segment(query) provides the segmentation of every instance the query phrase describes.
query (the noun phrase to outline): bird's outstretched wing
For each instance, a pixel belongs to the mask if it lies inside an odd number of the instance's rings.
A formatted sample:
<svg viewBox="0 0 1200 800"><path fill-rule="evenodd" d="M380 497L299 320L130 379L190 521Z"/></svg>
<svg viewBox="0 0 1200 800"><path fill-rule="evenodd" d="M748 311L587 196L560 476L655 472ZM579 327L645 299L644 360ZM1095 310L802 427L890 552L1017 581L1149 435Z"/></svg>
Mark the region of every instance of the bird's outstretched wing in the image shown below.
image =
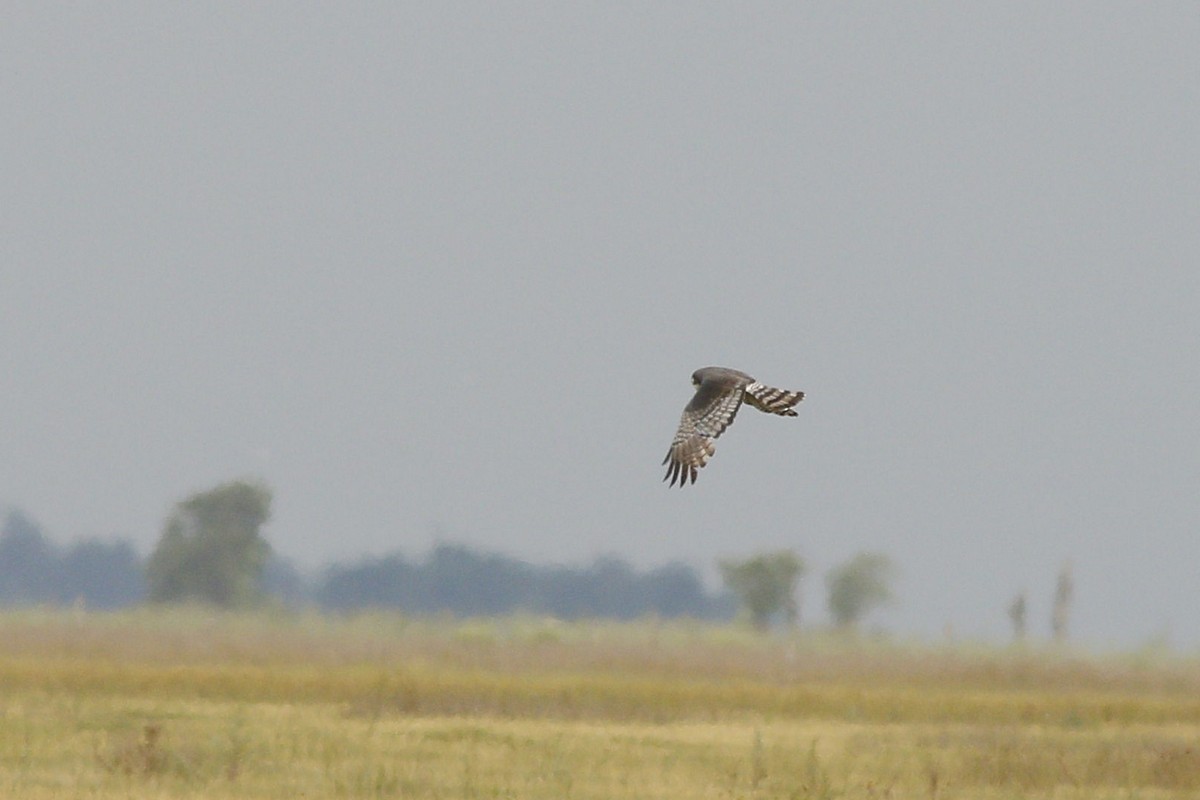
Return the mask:
<svg viewBox="0 0 1200 800"><path fill-rule="evenodd" d="M740 381L705 381L700 383L694 396L683 412L677 432L663 462L668 467L663 481L669 480L672 487L677 483L681 486L695 482L698 469L704 466L715 451L714 441L733 421L743 400L743 388Z"/></svg>

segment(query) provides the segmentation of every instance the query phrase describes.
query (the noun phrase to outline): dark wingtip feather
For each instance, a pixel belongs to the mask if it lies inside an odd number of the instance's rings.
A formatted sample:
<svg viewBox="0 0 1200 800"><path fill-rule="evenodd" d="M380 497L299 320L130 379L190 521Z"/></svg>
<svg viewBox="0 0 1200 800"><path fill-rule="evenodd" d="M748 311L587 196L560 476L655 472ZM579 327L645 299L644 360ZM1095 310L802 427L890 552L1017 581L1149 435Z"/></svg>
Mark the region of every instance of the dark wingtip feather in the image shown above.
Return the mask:
<svg viewBox="0 0 1200 800"><path fill-rule="evenodd" d="M678 484L680 488L686 486L689 482L694 484L697 478L698 471L695 466L687 465L678 460L671 460L663 479L663 483L669 481L669 488L673 488Z"/></svg>

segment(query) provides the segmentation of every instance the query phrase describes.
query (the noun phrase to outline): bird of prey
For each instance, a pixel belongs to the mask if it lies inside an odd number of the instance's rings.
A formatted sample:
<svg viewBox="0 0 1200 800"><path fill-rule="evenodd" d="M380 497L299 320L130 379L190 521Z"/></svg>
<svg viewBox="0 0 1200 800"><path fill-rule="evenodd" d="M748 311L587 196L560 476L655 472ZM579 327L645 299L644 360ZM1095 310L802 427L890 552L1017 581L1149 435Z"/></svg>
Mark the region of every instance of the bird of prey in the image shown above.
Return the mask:
<svg viewBox="0 0 1200 800"><path fill-rule="evenodd" d="M783 416L798 416L792 408L804 398L804 392L783 390L766 386L747 374L737 370L720 367L705 367L693 372L692 381L697 390L684 410L677 431L663 463L668 468L663 480L670 479L671 488L678 482L681 487L696 481L698 469L704 467L715 451L714 441L733 421L743 401L762 411Z"/></svg>

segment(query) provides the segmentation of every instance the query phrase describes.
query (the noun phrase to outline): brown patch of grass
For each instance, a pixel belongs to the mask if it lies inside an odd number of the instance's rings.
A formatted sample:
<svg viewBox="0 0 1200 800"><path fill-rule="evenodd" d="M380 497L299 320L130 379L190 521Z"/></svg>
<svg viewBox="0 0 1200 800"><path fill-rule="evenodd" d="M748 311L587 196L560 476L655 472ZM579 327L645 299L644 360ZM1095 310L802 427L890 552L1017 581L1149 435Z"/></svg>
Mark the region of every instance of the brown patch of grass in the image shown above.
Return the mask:
<svg viewBox="0 0 1200 800"><path fill-rule="evenodd" d="M150 723L143 726L139 734L123 737L106 752L97 752L96 760L105 771L132 776L146 777L164 773L172 763L178 760L162 747L162 726L156 723Z"/></svg>

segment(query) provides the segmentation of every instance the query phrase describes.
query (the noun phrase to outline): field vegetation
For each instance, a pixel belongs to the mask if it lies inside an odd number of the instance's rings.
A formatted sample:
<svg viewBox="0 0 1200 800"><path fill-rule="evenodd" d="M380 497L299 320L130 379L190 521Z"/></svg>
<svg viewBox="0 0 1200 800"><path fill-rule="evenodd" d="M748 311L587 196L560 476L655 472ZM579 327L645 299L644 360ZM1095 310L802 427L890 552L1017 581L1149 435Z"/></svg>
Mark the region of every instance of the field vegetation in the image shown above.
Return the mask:
<svg viewBox="0 0 1200 800"><path fill-rule="evenodd" d="M679 622L604 623L515 617L491 620L415 619L387 613L341 617L285 614L227 615L198 609L138 610L118 612L28 611L0 614L0 796L7 798L598 798L1192 798L1200 796L1200 662L1158 652L1098 657L1058 649L912 646L833 635L771 636L732 626Z"/></svg>

